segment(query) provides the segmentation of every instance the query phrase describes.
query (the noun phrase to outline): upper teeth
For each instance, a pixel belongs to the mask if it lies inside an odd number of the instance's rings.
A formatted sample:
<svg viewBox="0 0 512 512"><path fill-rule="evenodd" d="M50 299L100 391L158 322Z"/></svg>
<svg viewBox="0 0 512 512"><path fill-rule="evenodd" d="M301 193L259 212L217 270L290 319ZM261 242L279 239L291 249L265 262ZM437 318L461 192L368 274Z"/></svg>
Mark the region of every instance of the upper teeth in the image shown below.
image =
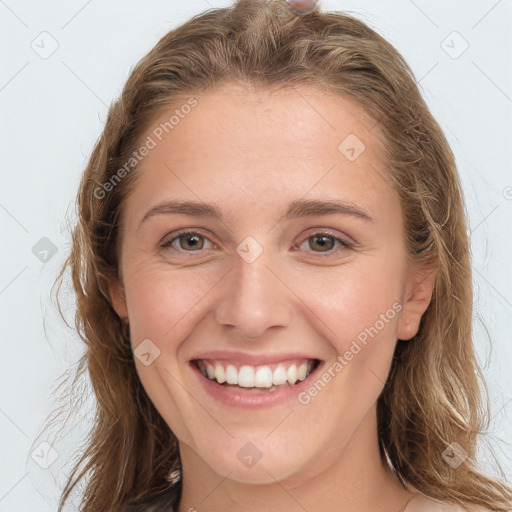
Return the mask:
<svg viewBox="0 0 512 512"><path fill-rule="evenodd" d="M287 383L293 385L298 381L302 381L308 376L312 369L314 362L311 360L257 366L247 365L237 365L224 362L209 361L199 360L197 364L202 373L211 380L215 380L221 384L225 382L230 384L248 388L254 387L261 388L268 388L274 385L281 385Z"/></svg>

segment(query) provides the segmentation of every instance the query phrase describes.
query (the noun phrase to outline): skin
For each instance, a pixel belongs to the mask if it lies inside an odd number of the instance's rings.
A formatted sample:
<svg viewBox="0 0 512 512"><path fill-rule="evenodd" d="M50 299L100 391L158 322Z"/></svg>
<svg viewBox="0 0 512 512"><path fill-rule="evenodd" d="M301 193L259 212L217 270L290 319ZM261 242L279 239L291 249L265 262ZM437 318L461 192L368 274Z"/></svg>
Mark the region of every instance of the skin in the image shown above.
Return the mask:
<svg viewBox="0 0 512 512"><path fill-rule="evenodd" d="M110 283L115 311L129 323L133 348L148 338L160 349L160 356L148 367L135 358L140 379L152 401L179 440L183 469L183 492L179 512L194 508L202 512L231 510L289 512L400 511L413 496L381 462L378 448L376 404L388 374L396 341L413 338L432 295L433 276L410 262L405 249L401 208L396 192L386 183L381 134L360 106L351 101L307 86L281 87L273 90L249 89L241 85L229 84L197 97L198 105L142 160L136 185L123 207L123 232L120 247L121 281ZM211 349L234 350L255 354L282 354L291 350L321 359L328 369L366 327L371 326L398 301L403 308L306 406L296 401L260 410L243 410L217 402L204 391L188 362L191 357ZM281 217L295 199L338 199L358 206L370 214L372 222L341 213L285 220ZM157 214L140 223L150 208L170 199L200 201L217 206L223 213L223 220L177 214ZM249 235L263 247L261 256L249 264L237 254L236 247ZM365 143L365 150L352 162L337 147L351 133ZM263 454L257 464L250 468L241 463L236 454L249 441ZM349 248L337 243L324 254L312 235L325 232L354 244ZM198 240L205 245L194 252L175 232L186 227L207 238ZM155 126L168 119L175 105L155 121L141 140L145 140ZM161 249L162 243L174 239L174 246Z"/></svg>

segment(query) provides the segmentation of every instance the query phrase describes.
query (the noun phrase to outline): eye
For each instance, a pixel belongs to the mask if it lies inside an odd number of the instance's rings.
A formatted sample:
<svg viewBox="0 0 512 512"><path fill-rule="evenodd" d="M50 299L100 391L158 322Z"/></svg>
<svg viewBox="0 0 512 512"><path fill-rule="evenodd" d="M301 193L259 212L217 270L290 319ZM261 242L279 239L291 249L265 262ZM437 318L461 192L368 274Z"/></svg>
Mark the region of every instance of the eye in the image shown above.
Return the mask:
<svg viewBox="0 0 512 512"><path fill-rule="evenodd" d="M305 245L314 252L320 253L335 254L341 250L350 248L351 244L347 241L333 235L333 234L326 232L318 232L311 235L302 241L299 245L294 247L294 249L308 250L304 248ZM338 246L338 250L332 250L337 246Z"/></svg>
<svg viewBox="0 0 512 512"><path fill-rule="evenodd" d="M162 249L169 248L173 248L179 251L190 252L199 252L200 250L216 247L207 237L195 232L184 232L177 235L175 234L162 243L161 247Z"/></svg>

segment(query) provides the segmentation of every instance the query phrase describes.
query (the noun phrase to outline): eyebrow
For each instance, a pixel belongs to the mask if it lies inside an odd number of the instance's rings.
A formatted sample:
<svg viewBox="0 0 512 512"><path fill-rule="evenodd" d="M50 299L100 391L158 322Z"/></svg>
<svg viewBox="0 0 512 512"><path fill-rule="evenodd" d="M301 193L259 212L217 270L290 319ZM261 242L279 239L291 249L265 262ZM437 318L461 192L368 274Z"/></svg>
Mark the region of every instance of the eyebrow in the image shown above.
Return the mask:
<svg viewBox="0 0 512 512"><path fill-rule="evenodd" d="M374 221L368 211L353 203L333 199L323 200L308 200L300 199L292 202L289 207L284 217L287 220L311 216L318 216L332 214L342 214L352 216L370 222Z"/></svg>
<svg viewBox="0 0 512 512"><path fill-rule="evenodd" d="M374 220L366 210L355 204L333 199L321 200L311 200L299 199L291 202L287 211L283 217L284 220L289 220L311 216L317 216L333 214L341 214L355 217L370 222ZM143 217L141 224L151 217L160 214L180 214L195 217L203 217L223 221L223 214L216 206L202 202L175 200L171 200L157 205L150 209Z"/></svg>

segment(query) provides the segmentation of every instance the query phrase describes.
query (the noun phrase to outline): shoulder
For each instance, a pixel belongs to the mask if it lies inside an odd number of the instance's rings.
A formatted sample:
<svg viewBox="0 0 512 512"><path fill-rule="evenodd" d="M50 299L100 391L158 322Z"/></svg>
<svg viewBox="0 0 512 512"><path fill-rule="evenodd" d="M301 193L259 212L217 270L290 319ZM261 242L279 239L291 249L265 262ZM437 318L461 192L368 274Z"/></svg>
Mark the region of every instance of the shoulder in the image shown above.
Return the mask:
<svg viewBox="0 0 512 512"><path fill-rule="evenodd" d="M466 508L466 507L454 504L449 504L445 502L441 502L425 496L421 494L418 494L411 499L404 512L490 512L486 509L480 508Z"/></svg>
<svg viewBox="0 0 512 512"><path fill-rule="evenodd" d="M163 512L163 510L165 510L165 512L174 512L176 508L170 507L166 507L165 509L162 509L161 506L147 505L149 506L141 505L131 505L124 509L123 508L123 512Z"/></svg>
<svg viewBox="0 0 512 512"><path fill-rule="evenodd" d="M178 509L176 509L171 505L164 504L160 503L151 503L147 504L141 504L139 505L133 504L123 508L122 512L173 512Z"/></svg>

